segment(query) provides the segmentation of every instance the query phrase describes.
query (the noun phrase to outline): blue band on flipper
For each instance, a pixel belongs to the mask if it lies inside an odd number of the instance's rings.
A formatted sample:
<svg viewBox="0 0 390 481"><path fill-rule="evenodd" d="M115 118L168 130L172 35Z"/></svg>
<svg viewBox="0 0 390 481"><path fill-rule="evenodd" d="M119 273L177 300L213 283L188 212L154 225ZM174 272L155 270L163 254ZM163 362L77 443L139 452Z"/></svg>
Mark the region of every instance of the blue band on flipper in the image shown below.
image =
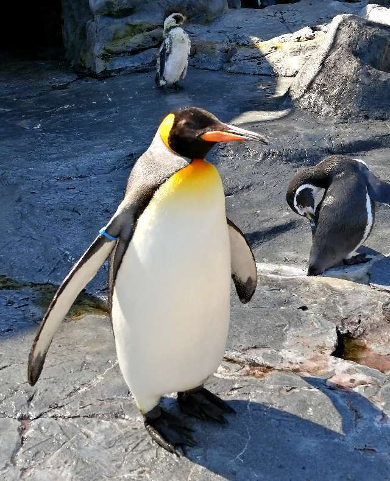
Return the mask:
<svg viewBox="0 0 390 481"><path fill-rule="evenodd" d="M99 230L99 234L100 234L106 237L112 241L118 240L117 239L117 237L112 236L106 232L104 228L103 228Z"/></svg>

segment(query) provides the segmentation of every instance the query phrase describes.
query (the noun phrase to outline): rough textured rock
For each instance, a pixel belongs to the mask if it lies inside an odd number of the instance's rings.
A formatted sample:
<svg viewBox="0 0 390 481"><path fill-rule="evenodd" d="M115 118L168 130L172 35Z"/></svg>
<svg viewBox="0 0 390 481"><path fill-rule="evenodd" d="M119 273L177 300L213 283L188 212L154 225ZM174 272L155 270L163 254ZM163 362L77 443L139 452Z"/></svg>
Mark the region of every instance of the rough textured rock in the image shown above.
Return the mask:
<svg viewBox="0 0 390 481"><path fill-rule="evenodd" d="M216 0L212 2L198 2L184 0L178 4L183 5L189 15L189 21L186 26L192 41L191 65L215 71L221 69L234 73L247 73L261 75L295 75L308 57L323 41L326 28L323 24L331 21L334 16L341 13L358 13L362 5L316 0L303 0L293 5L273 5L263 9L233 9L222 15L226 10L226 0ZM68 57L76 68L104 76L120 72L146 71L154 68L155 49L161 41L164 8L173 3L166 0L159 2L145 2L126 0L115 2L106 0L90 1L90 8L86 1L63 0L64 36Z"/></svg>
<svg viewBox="0 0 390 481"><path fill-rule="evenodd" d="M236 8L241 8L241 0L228 0L228 7L231 8L238 9Z"/></svg>
<svg viewBox="0 0 390 481"><path fill-rule="evenodd" d="M390 25L390 9L376 4L369 4L363 9L362 13L364 17L368 20L386 25Z"/></svg>
<svg viewBox="0 0 390 481"><path fill-rule="evenodd" d="M344 119L357 118L375 118L384 119L389 117L390 93L390 63L389 59L390 43L390 27L372 22L353 16L341 16L335 18L327 35L327 40L302 69L291 86L290 91L292 98L302 107L310 110L322 116L332 116Z"/></svg>
<svg viewBox="0 0 390 481"><path fill-rule="evenodd" d="M222 17L215 20L210 26L188 25L187 28L191 36L193 46L190 63L197 68L213 70L223 70L233 73L243 73L261 75L295 76L309 57L321 44L324 40L327 29L326 23L331 21L335 15L343 13L358 13L361 5L349 4L338 2L324 2L320 0L302 0L294 5L287 4L273 5L263 9L250 9L232 10Z"/></svg>
<svg viewBox="0 0 390 481"><path fill-rule="evenodd" d="M373 4L383 6L390 6L390 0L368 0L367 3L368 4Z"/></svg>
<svg viewBox="0 0 390 481"><path fill-rule="evenodd" d="M381 369L381 361L388 362L387 357L390 334L388 323L381 307L388 301L388 293L371 289L369 286L324 276L312 278L307 277L300 269L261 263L258 268L260 284L254 298L252 309L258 310L258 316L263 319L260 323L247 312L242 313L235 307L233 311L232 327L228 345L228 357L234 360L264 367L297 370L317 375L327 373L339 364L339 360L329 357L339 348L343 348L339 334L356 340L358 346L368 346L378 356L366 361L374 369ZM260 345L252 344L254 338L261 340ZM385 369L390 370L390 362ZM242 316L249 317L243 321Z"/></svg>
<svg viewBox="0 0 390 481"><path fill-rule="evenodd" d="M75 68L102 75L120 71L145 71L151 69L155 63L155 48L161 43L164 15L167 10L174 6L179 10L185 11L189 19L194 22L207 23L227 11L227 0L200 1L186 0L173 1L169 0L159 1L121 0L117 1L107 0L63 0L64 40L67 56Z"/></svg>

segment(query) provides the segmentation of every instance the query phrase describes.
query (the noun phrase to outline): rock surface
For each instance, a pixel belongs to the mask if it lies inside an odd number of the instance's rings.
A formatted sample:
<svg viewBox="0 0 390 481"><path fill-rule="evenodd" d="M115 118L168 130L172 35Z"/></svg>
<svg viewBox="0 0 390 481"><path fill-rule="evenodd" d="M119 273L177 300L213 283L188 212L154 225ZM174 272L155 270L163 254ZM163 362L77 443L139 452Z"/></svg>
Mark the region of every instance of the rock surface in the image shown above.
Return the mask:
<svg viewBox="0 0 390 481"><path fill-rule="evenodd" d="M217 19L210 26L190 25L187 28L191 36L193 48L190 63L197 68L215 70L222 70L233 73L245 73L259 75L266 75L295 76L308 58L324 41L327 25L335 15L343 13L358 13L361 8L362 4L346 4L339 2L324 2L320 0L302 0L294 5L288 4L272 5L264 9L251 9L231 10L225 15Z"/></svg>
<svg viewBox="0 0 390 481"><path fill-rule="evenodd" d="M386 122L372 120L341 124L295 109L285 93L291 80L190 69L185 91L166 96L154 88L152 74L124 75L104 80L78 79L63 66L51 63L5 65L0 77L0 138L2 194L0 253L0 409L0 472L2 479L54 479L91 480L107 478L170 480L192 479L277 480L384 480L390 478L390 383L388 299L390 281L387 257L381 257L370 269L370 286L332 278L308 278L304 276L311 235L309 225L291 212L284 200L286 185L299 167L315 163L331 153L346 153L363 158L380 178L389 179L390 134ZM42 314L59 282L116 209L134 161L150 143L158 123L168 111L183 105L200 105L222 118L261 132L271 140L267 148L254 144L221 146L210 156L224 179L228 215L245 232L258 260L259 287L252 302L243 306L232 292L232 322L225 360L207 387L228 400L237 412L226 427L186 419L195 431L196 447L189 449L179 461L151 443L119 371L109 319L99 298L106 296L106 267L90 284L54 340L41 378L34 389L26 383L27 355ZM367 243L373 254L390 252L390 209L379 205L375 228ZM175 400L167 396L165 405L176 411Z"/></svg>
<svg viewBox="0 0 390 481"><path fill-rule="evenodd" d="M208 23L225 12L227 8L227 0L181 0L177 1L165 0L157 2L153 0L121 0L117 1L107 0L63 0L64 42L68 59L76 69L96 74L106 75L112 72L127 70L133 72L150 70L155 64L155 49L162 41L162 29L165 13L173 7L178 10L185 12L189 20L195 22Z"/></svg>
<svg viewBox="0 0 390 481"><path fill-rule="evenodd" d="M390 9L383 6L378 5L374 4L368 4L363 10L363 16L368 20L386 25L390 25Z"/></svg>
<svg viewBox="0 0 390 481"><path fill-rule="evenodd" d="M338 16L333 21L324 43L301 70L291 86L290 92L293 99L302 107L310 110L324 117L330 116L342 119L361 118L375 118L382 119L389 118L390 86L390 62L388 53L390 48L390 26L370 22L355 16Z"/></svg>
<svg viewBox="0 0 390 481"><path fill-rule="evenodd" d="M183 5L190 17L186 26L192 41L191 65L201 69L222 70L234 73L247 73L261 75L282 75L295 76L305 61L325 39L326 25L335 15L343 13L359 13L365 3L324 2L320 0L303 0L293 5L272 5L262 9L247 8L226 10L226 0L201 1L183 0L178 5ZM131 0L112 1L104 0L91 1L89 7L86 1L64 0L63 7L65 44L68 58L76 68L102 76L123 72L147 71L154 68L156 50L162 39L163 12L167 7L179 3L166 0L159 2L142 2Z"/></svg>

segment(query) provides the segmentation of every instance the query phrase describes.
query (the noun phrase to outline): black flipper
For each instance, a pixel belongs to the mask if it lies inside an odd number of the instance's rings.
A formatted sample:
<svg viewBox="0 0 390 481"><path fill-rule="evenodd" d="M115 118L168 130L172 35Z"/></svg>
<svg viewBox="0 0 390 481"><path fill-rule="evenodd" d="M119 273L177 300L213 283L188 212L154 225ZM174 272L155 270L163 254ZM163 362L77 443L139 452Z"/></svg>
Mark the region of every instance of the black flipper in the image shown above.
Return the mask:
<svg viewBox="0 0 390 481"><path fill-rule="evenodd" d="M194 431L185 425L179 418L164 410L159 406L157 406L144 416L144 424L147 431L154 441L167 451L177 455L180 455L175 448L178 446L184 446L184 445L192 447L196 445L190 433Z"/></svg>
<svg viewBox="0 0 390 481"><path fill-rule="evenodd" d="M171 41L169 36L164 39L164 40L161 46L158 54L157 63L157 69L156 76L155 80L157 85L160 86L160 80L163 80L165 82L164 74L166 62L171 51Z"/></svg>
<svg viewBox="0 0 390 481"><path fill-rule="evenodd" d="M255 260L251 249L240 229L231 221L227 218L230 239L231 251L231 264L232 276L236 289L238 295L242 303L246 303L250 301L257 287L257 270Z"/></svg>
<svg viewBox="0 0 390 481"><path fill-rule="evenodd" d="M199 387L190 391L182 392L178 392L178 403L180 408L184 413L202 420L211 420L223 424L227 424L227 421L223 414L226 413L235 413L234 409L230 407L227 403L203 387Z"/></svg>
<svg viewBox="0 0 390 481"><path fill-rule="evenodd" d="M390 204L390 183L383 181L377 177L369 170L366 171L367 184L368 192L372 200L379 203Z"/></svg>
<svg viewBox="0 0 390 481"><path fill-rule="evenodd" d="M28 370L28 380L30 385L34 385L37 381L40 375L46 356L48 350L55 334L76 298L81 291L96 274L114 248L117 241L110 239L103 235L99 234L68 274L58 289L46 312L32 346L29 357ZM121 217L123 212L120 207L117 212L105 228L105 232L111 236L118 237L121 229Z"/></svg>
<svg viewBox="0 0 390 481"><path fill-rule="evenodd" d="M374 201L380 203L390 204L390 183L383 181L377 177L370 170L366 163L358 159L354 159L356 162L361 173L363 173L366 179L366 183L369 196Z"/></svg>

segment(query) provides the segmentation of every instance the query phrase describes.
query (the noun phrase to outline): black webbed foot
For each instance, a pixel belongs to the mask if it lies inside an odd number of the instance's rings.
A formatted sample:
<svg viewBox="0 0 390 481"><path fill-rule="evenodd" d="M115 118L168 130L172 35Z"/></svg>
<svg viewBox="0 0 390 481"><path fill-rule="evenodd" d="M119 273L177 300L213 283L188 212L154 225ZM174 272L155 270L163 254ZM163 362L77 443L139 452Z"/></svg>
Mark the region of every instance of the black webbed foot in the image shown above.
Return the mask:
<svg viewBox="0 0 390 481"><path fill-rule="evenodd" d="M173 88L175 91L179 91L184 90L184 86L181 85L177 82L173 84Z"/></svg>
<svg viewBox="0 0 390 481"><path fill-rule="evenodd" d="M192 447L196 445L196 444L190 434L193 430L185 425L179 418L157 406L144 415L144 424L147 431L154 441L167 451L179 456L179 452L175 448L180 445L186 445Z"/></svg>
<svg viewBox="0 0 390 481"><path fill-rule="evenodd" d="M202 420L212 420L222 424L227 424L227 421L222 413L235 413L235 410L232 408L224 401L206 389L202 387L194 390L178 393L178 403L180 408L184 413Z"/></svg>
<svg viewBox="0 0 390 481"><path fill-rule="evenodd" d="M371 259L367 257L368 256L364 253L362 253L354 256L349 259L344 259L343 262L344 265L355 265L363 263L369 262Z"/></svg>

